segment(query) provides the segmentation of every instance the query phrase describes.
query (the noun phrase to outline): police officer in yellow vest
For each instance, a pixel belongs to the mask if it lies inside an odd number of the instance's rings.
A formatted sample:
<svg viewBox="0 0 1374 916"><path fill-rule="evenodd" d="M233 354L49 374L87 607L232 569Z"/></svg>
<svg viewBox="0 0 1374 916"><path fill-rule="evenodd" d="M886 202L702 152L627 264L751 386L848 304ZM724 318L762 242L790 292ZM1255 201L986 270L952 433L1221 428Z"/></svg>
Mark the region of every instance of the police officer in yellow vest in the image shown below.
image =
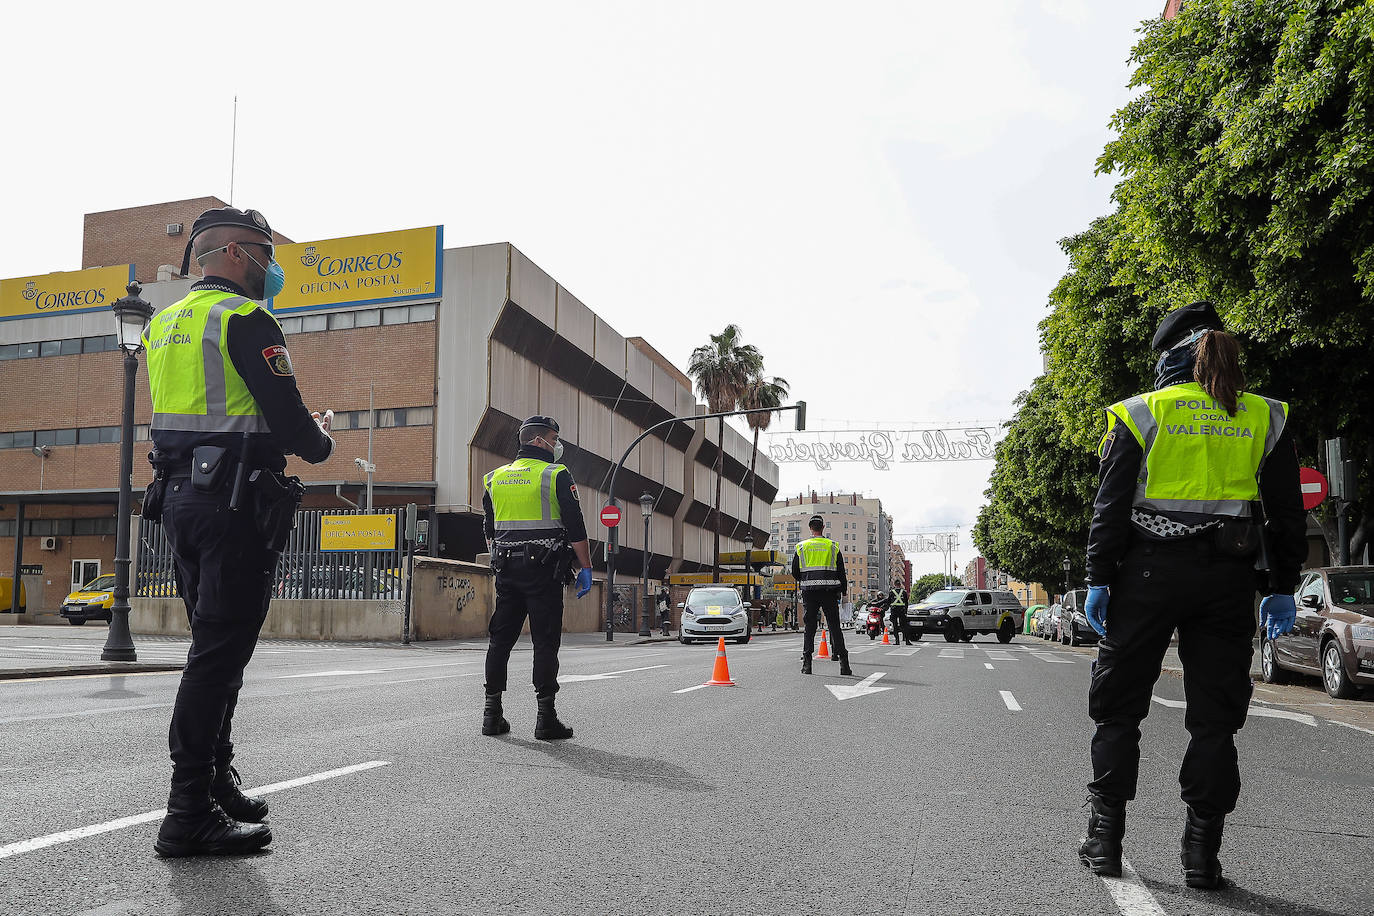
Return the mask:
<svg viewBox="0 0 1374 916"><path fill-rule="evenodd" d="M1081 862L1100 875L1120 876L1125 803L1136 795L1141 722L1150 709L1152 688L1175 629L1184 673L1185 725L1191 736L1179 777L1187 812L1180 853L1186 884L1211 889L1220 883L1219 851L1225 816L1235 809L1240 783L1234 735L1244 724L1250 698L1254 592L1262 591L1261 616L1269 637L1292 629L1295 612L1292 595L1306 554L1305 523L1287 404L1244 391L1238 345L1208 302L1178 308L1163 319L1152 343L1159 356L1155 390L1109 406L1087 556L1089 595L1085 608L1091 624L1103 635L1089 690L1089 711L1097 726L1090 746L1094 777L1089 786L1089 832L1079 848Z"/></svg>
<svg viewBox="0 0 1374 916"><path fill-rule="evenodd" d="M290 452L313 464L327 460L333 449L327 421L305 409L280 326L264 304L282 289L284 273L275 260L272 230L260 212L226 207L205 211L193 224L182 269L185 276L192 253L204 274L185 298L156 314L145 336L153 413L151 424L155 478L144 495L143 515L161 521L174 557L179 590L187 609L192 640L168 731L173 771L167 810L154 847L163 856L253 852L271 842L267 803L241 794L230 729L239 692L267 612L279 554L300 499L299 480L282 476Z"/></svg>
<svg viewBox="0 0 1374 916"><path fill-rule="evenodd" d="M810 675L815 633L822 611L828 623L833 655L840 661L840 675L851 675L839 613L839 599L847 590L848 585L842 553L837 543L823 536L824 519L816 514L807 523L813 536L798 544L792 562L791 571L803 598L805 631L801 672Z"/></svg>
<svg viewBox="0 0 1374 916"><path fill-rule="evenodd" d="M487 474L484 479L485 534L491 543L492 568L496 571L496 607L489 626L490 639L486 660L486 690L482 734L497 735L511 731L504 717L501 694L506 688L509 657L528 615L533 643L533 679L538 707L534 736L542 740L571 738L573 731L558 719L555 707L563 609L563 591L574 559L578 565L576 597L582 598L591 590L591 560L585 525L571 472L559 462L563 452L558 423L550 416L531 416L519 428L520 447L516 460Z"/></svg>

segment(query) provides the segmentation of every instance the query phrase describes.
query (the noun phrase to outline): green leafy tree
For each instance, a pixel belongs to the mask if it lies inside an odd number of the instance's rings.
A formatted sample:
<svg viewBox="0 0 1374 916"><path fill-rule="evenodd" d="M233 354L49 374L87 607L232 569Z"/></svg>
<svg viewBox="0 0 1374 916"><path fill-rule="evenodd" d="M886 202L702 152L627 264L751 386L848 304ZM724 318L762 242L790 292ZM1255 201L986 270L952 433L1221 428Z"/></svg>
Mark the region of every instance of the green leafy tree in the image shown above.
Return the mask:
<svg viewBox="0 0 1374 916"><path fill-rule="evenodd" d="M763 373L762 355L755 346L742 343L742 333L737 325L730 324L719 334L710 335L710 342L696 348L689 359L688 372L695 380L698 394L706 399L710 412L722 412L736 409L751 380ZM720 510L723 475L723 438L724 418L718 421L715 464L716 482L713 509L713 582L720 582L719 560L721 527Z"/></svg>
<svg viewBox="0 0 1374 916"><path fill-rule="evenodd" d="M912 584L908 597L909 603L914 604L925 600L930 595L944 586L946 581L946 575L942 573L928 573L917 578Z"/></svg>

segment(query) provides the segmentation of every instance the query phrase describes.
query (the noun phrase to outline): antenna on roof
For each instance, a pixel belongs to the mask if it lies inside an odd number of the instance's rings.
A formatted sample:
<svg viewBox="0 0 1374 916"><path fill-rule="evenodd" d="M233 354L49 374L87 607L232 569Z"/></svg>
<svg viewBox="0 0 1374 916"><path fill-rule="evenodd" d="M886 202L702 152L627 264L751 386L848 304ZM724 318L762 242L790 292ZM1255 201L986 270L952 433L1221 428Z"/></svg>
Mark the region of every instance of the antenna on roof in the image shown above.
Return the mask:
<svg viewBox="0 0 1374 916"><path fill-rule="evenodd" d="M231 140L231 176L228 202L231 207L233 205L236 161L236 136L237 114L237 94L233 99L232 133Z"/></svg>

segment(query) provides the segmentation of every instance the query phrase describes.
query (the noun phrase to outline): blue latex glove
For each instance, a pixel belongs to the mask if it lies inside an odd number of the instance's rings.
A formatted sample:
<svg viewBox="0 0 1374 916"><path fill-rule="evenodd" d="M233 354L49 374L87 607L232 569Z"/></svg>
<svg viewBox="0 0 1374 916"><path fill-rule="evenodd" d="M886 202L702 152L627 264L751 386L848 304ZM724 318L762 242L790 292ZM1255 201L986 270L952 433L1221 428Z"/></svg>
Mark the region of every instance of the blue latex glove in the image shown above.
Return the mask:
<svg viewBox="0 0 1374 916"><path fill-rule="evenodd" d="M1275 594L1262 599L1260 606L1260 614L1261 624L1270 640L1293 631L1296 619L1296 606L1293 596L1289 594Z"/></svg>
<svg viewBox="0 0 1374 916"><path fill-rule="evenodd" d="M587 594L591 589L592 585L592 572L590 568L581 568L577 574L576 579L576 587L577 585L576 597L581 598Z"/></svg>
<svg viewBox="0 0 1374 916"><path fill-rule="evenodd" d="M1109 586L1093 586L1088 589L1088 595L1084 609L1088 622L1099 635L1105 637L1106 633L1105 628L1106 615L1109 602Z"/></svg>

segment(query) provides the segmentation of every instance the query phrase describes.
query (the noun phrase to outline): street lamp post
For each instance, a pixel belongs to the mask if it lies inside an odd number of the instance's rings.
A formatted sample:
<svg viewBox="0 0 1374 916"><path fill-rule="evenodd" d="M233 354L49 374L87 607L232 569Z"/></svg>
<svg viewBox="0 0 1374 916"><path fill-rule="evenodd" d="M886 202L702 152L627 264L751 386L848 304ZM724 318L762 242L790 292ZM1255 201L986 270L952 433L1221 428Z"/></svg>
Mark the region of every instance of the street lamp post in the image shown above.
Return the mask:
<svg viewBox="0 0 1374 916"><path fill-rule="evenodd" d="M47 445L34 446L32 450L34 455L40 458L40 481L39 490L41 493L44 489L44 476L46 460L51 455L51 447Z"/></svg>
<svg viewBox="0 0 1374 916"><path fill-rule="evenodd" d="M650 494L646 492L639 498L644 524L644 538L642 571L644 612L640 633L641 638L651 636L651 623L650 616L653 605L649 592L649 546L650 524L656 499Z"/></svg>
<svg viewBox="0 0 1374 916"><path fill-rule="evenodd" d="M153 313L153 306L140 297L141 287L136 281L128 283L127 294L111 306L116 318L118 343L123 353L123 403L120 445L120 468L115 566L115 582L109 632L100 657L107 661L136 661L137 657L129 626L130 535L135 383L138 365L138 353L143 349L142 336Z"/></svg>
<svg viewBox="0 0 1374 916"><path fill-rule="evenodd" d="M1062 560L1062 565L1064 573L1065 590L1064 591L1064 601L1067 601L1070 588L1070 580L1071 560L1067 556Z"/></svg>

